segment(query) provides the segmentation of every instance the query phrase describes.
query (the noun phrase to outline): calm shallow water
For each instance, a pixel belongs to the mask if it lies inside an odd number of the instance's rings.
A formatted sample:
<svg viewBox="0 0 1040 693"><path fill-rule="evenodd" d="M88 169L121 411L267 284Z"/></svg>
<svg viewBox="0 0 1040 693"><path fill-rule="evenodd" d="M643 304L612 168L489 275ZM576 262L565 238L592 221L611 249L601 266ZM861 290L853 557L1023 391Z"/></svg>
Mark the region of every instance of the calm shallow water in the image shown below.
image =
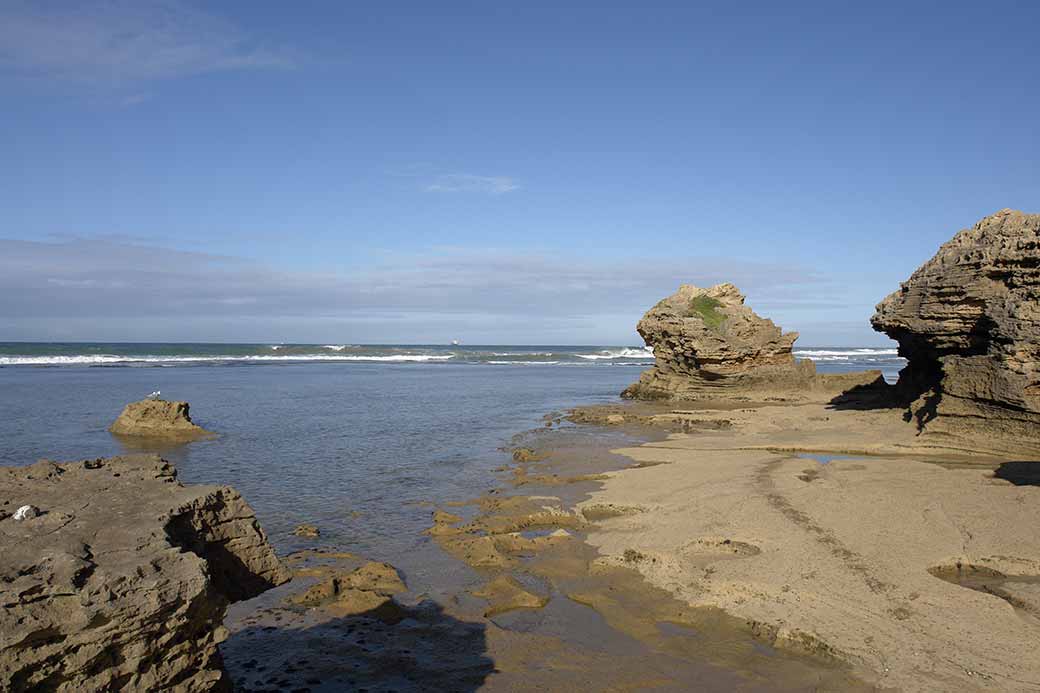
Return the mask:
<svg viewBox="0 0 1040 693"><path fill-rule="evenodd" d="M164 398L189 400L195 422L219 433L219 437L159 451L176 465L183 482L232 484L250 502L279 551L300 545L290 533L297 524L308 522L320 525L323 542L391 561L425 541L420 532L429 525L430 508L420 502L469 498L495 485L493 470L509 458L501 449L518 432L542 425L543 414L578 404L615 400L622 387L638 378L639 367L595 366L575 368L406 364L306 363L272 366L145 368L7 368L0 370L0 464L21 465L43 458L66 460L134 452L105 430L124 405L160 388Z"/></svg>

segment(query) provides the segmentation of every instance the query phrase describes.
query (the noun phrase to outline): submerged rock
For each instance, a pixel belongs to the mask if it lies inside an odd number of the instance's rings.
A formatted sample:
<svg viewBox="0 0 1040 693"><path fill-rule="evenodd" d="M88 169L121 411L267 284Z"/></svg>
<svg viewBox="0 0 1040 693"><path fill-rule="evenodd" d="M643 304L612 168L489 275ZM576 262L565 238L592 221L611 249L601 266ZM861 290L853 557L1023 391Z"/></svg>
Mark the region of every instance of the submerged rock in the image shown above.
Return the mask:
<svg viewBox="0 0 1040 693"><path fill-rule="evenodd" d="M795 360L792 347L799 334L784 331L770 320L759 316L744 304L745 298L734 284L724 283L707 289L687 284L649 310L638 323L637 330L654 352L656 365L643 373L639 382L626 389L621 396L640 399L677 399L773 397L803 399L811 392L834 394L845 389L878 381L882 377L879 371L837 375L817 375L812 360Z"/></svg>
<svg viewBox="0 0 1040 693"><path fill-rule="evenodd" d="M286 600L291 604L324 609L339 616L367 614L386 621L395 622L401 618L401 607L393 600L393 595L405 592L407 588L396 569L388 563L369 562L349 572L334 572L302 593L291 596Z"/></svg>
<svg viewBox="0 0 1040 693"><path fill-rule="evenodd" d="M879 303L871 322L874 328L899 342L899 353L909 361L901 373L898 388L905 402L909 403L908 417L929 435L956 434L999 436L1008 439L1020 438L1023 448L1040 449L1037 433L1040 425L1040 215L1004 210L979 221L974 227L960 231L893 293Z"/></svg>
<svg viewBox="0 0 1040 693"><path fill-rule="evenodd" d="M487 618L509 611L523 608L536 609L544 607L548 602L548 597L536 594L528 590L510 575L500 574L479 589L472 591L472 595L485 599L488 603L488 607L483 615Z"/></svg>
<svg viewBox="0 0 1040 693"><path fill-rule="evenodd" d="M147 399L128 404L108 430L113 433L126 436L188 440L213 434L192 422L189 413L189 403L182 401L169 401L158 399Z"/></svg>
<svg viewBox="0 0 1040 693"><path fill-rule="evenodd" d="M512 455L513 460L517 462L524 463L542 460L544 458L529 447L520 447L513 450Z"/></svg>
<svg viewBox="0 0 1040 693"><path fill-rule="evenodd" d="M47 511L16 523L12 517L0 521L0 690L154 690L209 691L226 683L217 645L226 637L222 622L228 603L253 597L289 579L247 503L229 486L184 486L177 481L175 469L160 457L143 455L58 464L45 461L28 467L0 468L0 506L29 499Z"/></svg>
<svg viewBox="0 0 1040 693"><path fill-rule="evenodd" d="M293 535L306 538L316 538L320 536L320 530L316 525L310 524L300 524L293 530Z"/></svg>

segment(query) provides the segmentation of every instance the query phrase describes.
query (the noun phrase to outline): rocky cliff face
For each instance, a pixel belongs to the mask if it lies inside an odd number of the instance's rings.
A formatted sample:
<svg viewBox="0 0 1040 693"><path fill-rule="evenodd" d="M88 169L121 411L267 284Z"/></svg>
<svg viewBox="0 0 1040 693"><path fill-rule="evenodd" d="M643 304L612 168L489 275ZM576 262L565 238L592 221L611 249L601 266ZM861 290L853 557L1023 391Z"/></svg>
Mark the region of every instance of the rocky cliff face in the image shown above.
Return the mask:
<svg viewBox="0 0 1040 693"><path fill-rule="evenodd" d="M249 598L290 579L272 550L249 505L230 487L182 486L172 466L156 456L137 456L58 464L46 461L22 468L0 468L0 690L153 690L208 691L227 686L217 645L226 637L222 622L228 602ZM39 515L16 521L11 511L25 504L36 506Z"/></svg>
<svg viewBox="0 0 1040 693"><path fill-rule="evenodd" d="M910 361L900 375L899 390L909 404L909 416L929 435L979 434L1024 437L1023 443L1040 449L1040 254L1040 215L1004 210L982 220L973 227L959 232L892 294L879 303L871 325L899 342L900 354Z"/></svg>
<svg viewBox="0 0 1040 693"><path fill-rule="evenodd" d="M637 330L655 354L655 366L643 373L639 382L626 389L622 396L644 399L759 398L803 399L837 393L845 389L875 381L881 377L878 371L842 376L818 376L812 361L795 359L791 349L799 334L792 332L785 333L770 320L761 317L744 304L745 298L734 284L725 283L708 288L685 285L650 309L638 323Z"/></svg>
<svg viewBox="0 0 1040 693"><path fill-rule="evenodd" d="M212 434L192 422L189 413L190 406L187 402L156 399L145 399L127 405L109 429L113 433L126 436L187 440L207 436Z"/></svg>

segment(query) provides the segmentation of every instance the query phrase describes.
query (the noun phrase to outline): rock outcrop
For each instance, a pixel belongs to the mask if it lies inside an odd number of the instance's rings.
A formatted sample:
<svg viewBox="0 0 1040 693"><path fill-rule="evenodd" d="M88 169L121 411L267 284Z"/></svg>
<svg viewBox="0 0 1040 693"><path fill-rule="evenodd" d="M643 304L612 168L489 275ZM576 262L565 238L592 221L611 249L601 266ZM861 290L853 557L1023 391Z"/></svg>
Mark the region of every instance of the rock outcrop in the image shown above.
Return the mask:
<svg viewBox="0 0 1040 693"><path fill-rule="evenodd" d="M187 441L213 434L193 423L189 414L189 403L182 401L169 401L158 399L147 399L128 404L108 430L117 435Z"/></svg>
<svg viewBox="0 0 1040 693"><path fill-rule="evenodd" d="M177 482L175 468L157 456L131 456L59 464L45 461L26 467L0 468L0 508L9 511L27 502L40 509L40 515L19 521L0 512L0 689L7 691L161 690L208 691L227 686L217 645L226 637L222 622L228 603L252 597L289 579L247 503L231 487L185 486Z"/></svg>
<svg viewBox="0 0 1040 693"><path fill-rule="evenodd" d="M322 608L338 617L362 614L369 614L388 621L396 621L402 619L400 606L393 600L393 595L405 592L407 588L396 569L388 563L369 562L349 572L333 572L301 594L290 596L287 601L291 604Z"/></svg>
<svg viewBox="0 0 1040 693"><path fill-rule="evenodd" d="M640 399L764 398L801 399L837 393L855 386L873 383L882 377L879 371L840 375L818 375L811 360L796 360L791 350L798 333L783 331L770 320L760 317L744 304L745 298L734 284L724 283L706 289L683 284L676 293L664 299L648 311L638 323L637 330L654 352L656 365L643 373L639 382L626 389L621 396Z"/></svg>
<svg viewBox="0 0 1040 693"><path fill-rule="evenodd" d="M897 386L900 394L909 407L907 417L929 436L985 435L1020 440L1024 449L1040 450L1040 215L1004 210L979 221L974 227L959 232L892 294L879 303L871 322L874 328L899 342L899 354L908 359Z"/></svg>

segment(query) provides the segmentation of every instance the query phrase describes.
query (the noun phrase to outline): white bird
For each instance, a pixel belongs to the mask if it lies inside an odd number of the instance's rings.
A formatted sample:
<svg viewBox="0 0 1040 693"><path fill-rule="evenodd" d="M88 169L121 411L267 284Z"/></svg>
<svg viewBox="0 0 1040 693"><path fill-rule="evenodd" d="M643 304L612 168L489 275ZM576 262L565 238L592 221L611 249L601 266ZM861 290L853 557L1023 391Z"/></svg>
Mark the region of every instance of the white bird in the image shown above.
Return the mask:
<svg viewBox="0 0 1040 693"><path fill-rule="evenodd" d="M160 397L161 393L158 389L148 395L148 399L157 399Z"/></svg>

